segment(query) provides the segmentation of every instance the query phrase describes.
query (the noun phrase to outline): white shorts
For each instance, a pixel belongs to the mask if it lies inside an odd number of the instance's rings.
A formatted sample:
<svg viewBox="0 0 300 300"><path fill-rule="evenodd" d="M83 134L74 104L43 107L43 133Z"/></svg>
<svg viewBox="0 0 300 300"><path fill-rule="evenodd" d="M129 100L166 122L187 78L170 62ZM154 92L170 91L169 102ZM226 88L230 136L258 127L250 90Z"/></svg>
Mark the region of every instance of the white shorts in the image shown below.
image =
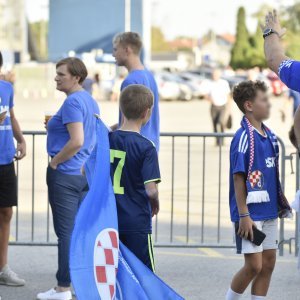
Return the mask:
<svg viewBox="0 0 300 300"><path fill-rule="evenodd" d="M260 230L266 234L266 238L260 246L257 246L251 242L238 236L235 231L235 222L234 225L234 231L237 253L240 254L247 254L263 252L265 250L278 249L278 219L270 219L272 220L260 221L254 221L254 222L259 230Z"/></svg>

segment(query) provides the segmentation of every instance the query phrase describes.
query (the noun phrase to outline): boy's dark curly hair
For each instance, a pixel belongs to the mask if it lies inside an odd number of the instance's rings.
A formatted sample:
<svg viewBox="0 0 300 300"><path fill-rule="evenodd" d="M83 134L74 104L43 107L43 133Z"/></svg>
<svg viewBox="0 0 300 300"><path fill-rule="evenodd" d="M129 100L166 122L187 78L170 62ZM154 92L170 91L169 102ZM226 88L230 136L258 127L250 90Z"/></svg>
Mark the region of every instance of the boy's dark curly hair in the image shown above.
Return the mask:
<svg viewBox="0 0 300 300"><path fill-rule="evenodd" d="M246 112L244 106L245 102L248 101L253 101L257 95L257 91L260 90L264 92L266 92L268 88L267 88L266 84L262 81L243 81L233 88L233 98L235 102L241 111L244 113Z"/></svg>

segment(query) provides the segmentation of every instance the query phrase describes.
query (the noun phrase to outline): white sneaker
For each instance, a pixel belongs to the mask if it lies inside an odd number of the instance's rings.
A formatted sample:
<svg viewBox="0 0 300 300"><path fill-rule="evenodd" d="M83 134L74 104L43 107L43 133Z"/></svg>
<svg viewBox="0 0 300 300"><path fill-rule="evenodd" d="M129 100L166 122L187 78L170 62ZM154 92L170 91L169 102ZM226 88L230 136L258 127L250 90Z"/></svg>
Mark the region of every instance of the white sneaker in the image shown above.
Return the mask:
<svg viewBox="0 0 300 300"><path fill-rule="evenodd" d="M7 265L1 270L0 275L0 283L1 285L14 286L24 286L25 284L25 280L18 277L18 275L12 271L8 265Z"/></svg>
<svg viewBox="0 0 300 300"><path fill-rule="evenodd" d="M71 291L62 292L58 292L53 288L48 291L41 293L38 294L37 297L38 300L72 300L72 295Z"/></svg>

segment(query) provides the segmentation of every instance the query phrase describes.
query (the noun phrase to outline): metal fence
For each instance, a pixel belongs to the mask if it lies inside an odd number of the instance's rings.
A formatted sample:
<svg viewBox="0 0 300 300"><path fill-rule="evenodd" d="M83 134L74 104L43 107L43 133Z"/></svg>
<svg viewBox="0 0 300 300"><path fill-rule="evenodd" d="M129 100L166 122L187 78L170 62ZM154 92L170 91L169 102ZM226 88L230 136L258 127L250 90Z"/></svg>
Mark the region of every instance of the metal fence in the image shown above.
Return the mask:
<svg viewBox="0 0 300 300"><path fill-rule="evenodd" d="M233 230L229 217L228 201L229 173L229 144L233 134L193 133L161 133L160 163L163 180L159 188L160 192L161 211L154 221L153 230L155 245L159 247L199 247L222 248L233 248ZM45 149L46 133L27 131L25 134L28 146L28 157L21 162L16 162L18 178L19 205L15 210L11 241L11 245L56 245L56 238L53 231L52 218L47 197L47 190L45 180L46 167L49 161ZM285 229L285 221L281 219L279 231L279 251L282 256L285 244L289 245L291 250L293 241L298 245L299 238L297 229L298 223L289 224L289 228ZM286 164L293 163L294 154L287 155L284 143L279 139L281 150L281 180L284 190L285 186ZM295 177L297 190L299 187L299 160L296 158L296 172ZM221 138L224 145L220 143L216 146L216 138ZM286 238L286 233L291 236Z"/></svg>

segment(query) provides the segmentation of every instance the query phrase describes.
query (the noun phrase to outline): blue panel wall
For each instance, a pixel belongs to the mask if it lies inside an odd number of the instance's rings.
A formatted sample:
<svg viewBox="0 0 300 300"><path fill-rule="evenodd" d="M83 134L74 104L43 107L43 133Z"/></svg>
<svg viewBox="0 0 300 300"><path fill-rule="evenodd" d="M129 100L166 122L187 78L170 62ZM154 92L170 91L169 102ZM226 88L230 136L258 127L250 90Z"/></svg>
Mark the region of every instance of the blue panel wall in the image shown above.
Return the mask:
<svg viewBox="0 0 300 300"><path fill-rule="evenodd" d="M88 52L93 49L98 48L103 49L105 53L112 53L112 38L116 33L124 31L125 21L125 0L50 0L49 7L50 11L49 28L49 59L54 61L59 59L71 50L78 52ZM139 32L142 36L143 28L142 0L131 0L131 30Z"/></svg>

